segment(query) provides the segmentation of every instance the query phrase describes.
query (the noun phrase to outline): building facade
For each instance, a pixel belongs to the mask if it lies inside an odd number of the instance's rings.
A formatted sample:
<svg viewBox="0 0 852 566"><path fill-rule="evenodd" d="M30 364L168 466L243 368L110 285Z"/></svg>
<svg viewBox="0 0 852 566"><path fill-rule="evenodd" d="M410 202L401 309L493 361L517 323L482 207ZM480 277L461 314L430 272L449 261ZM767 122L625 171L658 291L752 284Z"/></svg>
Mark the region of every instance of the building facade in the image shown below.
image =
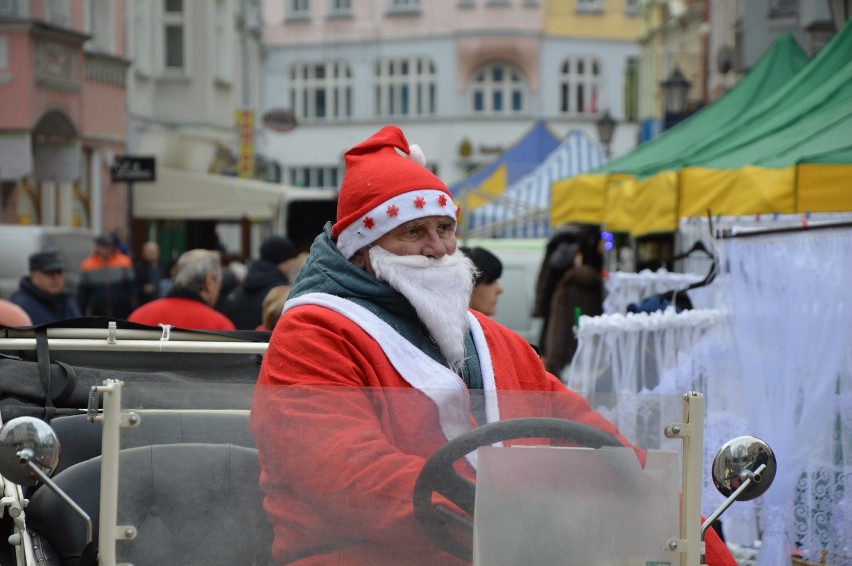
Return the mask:
<svg viewBox="0 0 852 566"><path fill-rule="evenodd" d="M200 2L181 0L131 0L127 21L127 38L132 64L128 79L128 144L133 152L155 156L159 166L208 173L235 173L237 141L235 112L240 109L255 110L260 100L261 25L259 4L254 0L215 0Z"/></svg>
<svg viewBox="0 0 852 566"><path fill-rule="evenodd" d="M119 230L126 225L128 195L124 185L111 182L110 167L114 155L124 153L126 145L125 106L127 61L124 50L124 26L125 1L121 0L18 0L0 3L0 170L0 223L87 227L97 232Z"/></svg>
<svg viewBox="0 0 852 566"><path fill-rule="evenodd" d="M207 175L218 175L211 183L232 185L234 199L240 199L240 177L264 177L262 160L255 157L253 117L259 105L261 74L261 12L258 0L129 0L126 23L128 51L132 62L128 75L127 120L128 153L154 158L158 172L156 181L166 192L177 193L189 174L193 183L204 185ZM258 228L248 224L244 227L230 225L220 228L226 233L218 235L217 218L196 218L150 215L140 216L140 200L146 198L145 185L138 182L134 188L136 207L130 229L137 247L146 239L156 239L172 261L184 250L193 247L214 249L222 243L229 251L250 254L252 236L241 232ZM245 115L249 134L240 140L239 124ZM249 156L248 160L240 164L240 152Z"/></svg>
<svg viewBox="0 0 852 566"><path fill-rule="evenodd" d="M284 184L338 187L343 175L343 152L384 125L395 124L424 149L430 166L449 184L464 178L469 172L489 162L524 136L541 119L560 138L573 129L582 129L597 139L595 120L607 109L619 122L612 148L614 154L624 153L636 143L636 125L625 121L630 107L625 78L639 53L635 41L639 24L635 3L628 0L341 0L263 0L265 60L262 110L266 112L292 112L297 127L281 133L265 127L259 137L260 151L278 164Z"/></svg>

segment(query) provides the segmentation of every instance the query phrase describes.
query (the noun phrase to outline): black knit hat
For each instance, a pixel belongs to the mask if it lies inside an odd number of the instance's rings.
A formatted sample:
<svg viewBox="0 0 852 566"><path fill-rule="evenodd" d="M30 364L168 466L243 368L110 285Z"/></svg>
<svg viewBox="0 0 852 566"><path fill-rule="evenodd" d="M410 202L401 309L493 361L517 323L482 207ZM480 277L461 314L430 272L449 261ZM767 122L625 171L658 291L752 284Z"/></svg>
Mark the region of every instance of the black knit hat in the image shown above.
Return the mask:
<svg viewBox="0 0 852 566"><path fill-rule="evenodd" d="M499 279L502 275L503 265L499 258L491 252L481 247L470 248L464 247L460 247L461 251L472 260L478 272L475 281L475 285L486 284L490 284Z"/></svg>
<svg viewBox="0 0 852 566"><path fill-rule="evenodd" d="M295 247L291 240L283 236L273 235L262 242L260 249L260 257L274 264L279 264L297 256Z"/></svg>

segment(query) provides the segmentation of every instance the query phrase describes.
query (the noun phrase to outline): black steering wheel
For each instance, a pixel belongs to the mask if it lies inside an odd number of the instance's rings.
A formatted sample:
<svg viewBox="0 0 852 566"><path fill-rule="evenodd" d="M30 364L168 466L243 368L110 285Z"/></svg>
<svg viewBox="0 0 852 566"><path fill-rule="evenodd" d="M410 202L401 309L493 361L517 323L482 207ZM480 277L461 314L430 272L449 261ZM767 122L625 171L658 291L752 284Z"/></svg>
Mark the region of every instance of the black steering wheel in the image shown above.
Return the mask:
<svg viewBox="0 0 852 566"><path fill-rule="evenodd" d="M416 481L414 491L414 512L421 526L432 541L444 550L467 561L472 561L472 550L468 543L461 542L452 532L451 523L468 539L472 536L475 495L475 483L457 473L453 465L459 459L481 446L487 446L501 441L526 438L545 438L570 442L586 447L597 448L605 446L620 447L624 445L610 435L596 428L578 422L563 419L530 417L504 420L480 426L458 436L434 453L425 464ZM466 518L432 501L433 492L444 496L470 516Z"/></svg>

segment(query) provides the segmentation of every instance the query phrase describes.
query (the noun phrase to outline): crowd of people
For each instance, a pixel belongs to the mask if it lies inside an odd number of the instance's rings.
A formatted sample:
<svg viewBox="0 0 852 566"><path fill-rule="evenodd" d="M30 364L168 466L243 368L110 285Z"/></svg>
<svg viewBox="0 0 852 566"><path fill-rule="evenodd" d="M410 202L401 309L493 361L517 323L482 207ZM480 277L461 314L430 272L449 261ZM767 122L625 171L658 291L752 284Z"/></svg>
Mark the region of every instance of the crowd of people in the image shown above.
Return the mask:
<svg viewBox="0 0 852 566"><path fill-rule="evenodd" d="M265 238L260 247L260 257L243 269L226 262L221 251L194 249L186 251L168 269L162 265L159 243L152 241L143 242L137 261L132 260L129 249L113 234L103 234L93 240L93 252L79 264L79 282L75 291L69 288L67 279L68 265L59 250L53 248L38 250L29 256L28 272L21 277L17 290L7 299L0 299L0 326L28 327L87 316L101 316L154 326L162 324L190 330L273 330L289 291L289 284L306 254L299 254L289 238L276 235Z"/></svg>

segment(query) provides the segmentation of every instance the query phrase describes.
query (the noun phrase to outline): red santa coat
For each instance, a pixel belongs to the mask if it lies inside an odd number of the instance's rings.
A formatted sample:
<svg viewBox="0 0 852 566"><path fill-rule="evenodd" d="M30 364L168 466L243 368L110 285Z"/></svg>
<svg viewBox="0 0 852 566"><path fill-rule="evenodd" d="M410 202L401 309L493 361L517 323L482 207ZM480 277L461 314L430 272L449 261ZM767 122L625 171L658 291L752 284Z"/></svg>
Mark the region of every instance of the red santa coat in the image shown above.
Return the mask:
<svg viewBox="0 0 852 566"><path fill-rule="evenodd" d="M260 374L252 411L252 430L260 452L261 484L266 494L264 508L275 529L273 553L279 563L304 566L337 565L425 565L466 563L444 552L428 540L413 515L412 497L415 481L427 458L450 438L475 425L467 406L468 390L454 373L422 354L378 318L352 302L321 294L309 294L289 302L272 338ZM548 412L537 406L534 414L567 418L604 430L630 446L614 425L592 410L584 398L566 389L558 379L545 371L535 352L521 337L478 312L469 315L486 390L512 397L512 392L535 391L558 393L540 398L548 402ZM489 421L533 414L529 393L520 394L506 403L492 395L485 410ZM722 553L728 560L709 562L713 566L736 566L720 541L708 541L708 557ZM473 475L469 463L461 462L462 471Z"/></svg>

